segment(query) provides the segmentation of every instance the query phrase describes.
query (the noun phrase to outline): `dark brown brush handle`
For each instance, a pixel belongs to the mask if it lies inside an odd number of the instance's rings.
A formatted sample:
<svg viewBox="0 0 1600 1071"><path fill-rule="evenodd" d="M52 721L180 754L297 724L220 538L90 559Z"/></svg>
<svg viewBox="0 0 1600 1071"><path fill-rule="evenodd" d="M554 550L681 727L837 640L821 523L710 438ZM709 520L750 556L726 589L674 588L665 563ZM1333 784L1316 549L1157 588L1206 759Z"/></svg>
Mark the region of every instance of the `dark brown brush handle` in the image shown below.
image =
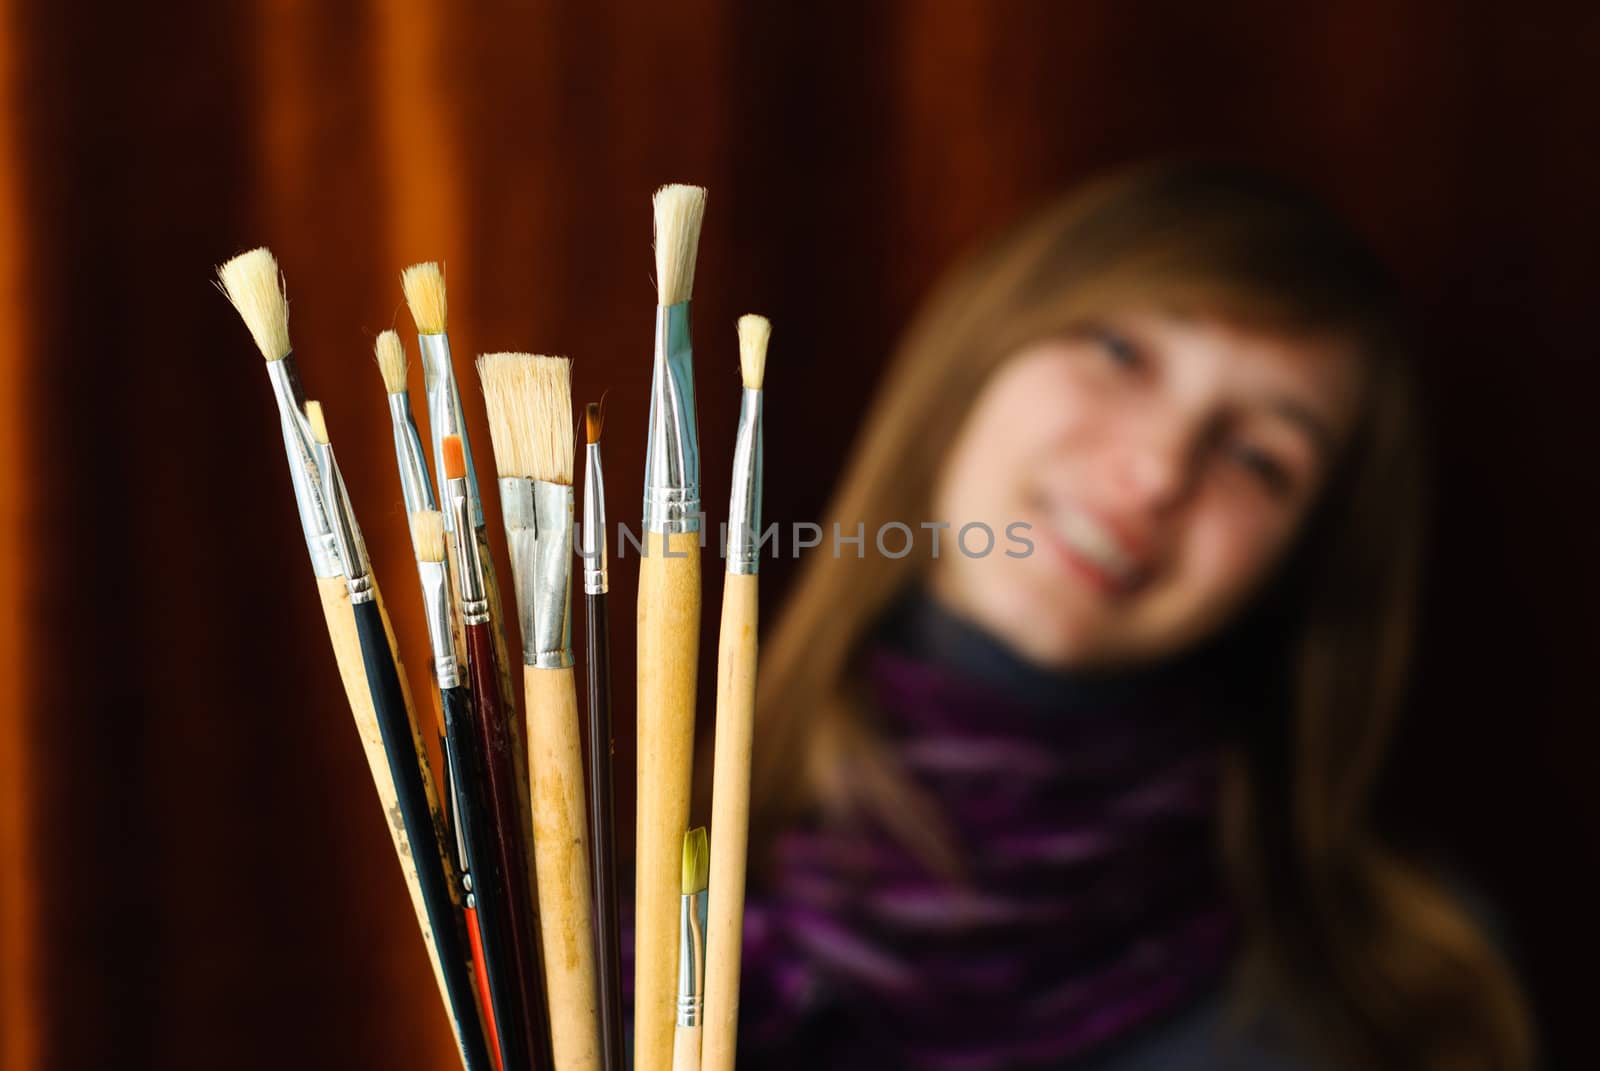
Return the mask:
<svg viewBox="0 0 1600 1071"><path fill-rule="evenodd" d="M500 893L501 883L485 768L474 733L474 718L470 691L464 687L443 690L440 694L446 734L446 752L454 776L451 780L455 795L451 806L460 826L464 869L470 878L490 997L490 1009L496 1029L502 1069L526 1067L523 995L508 904Z"/></svg>
<svg viewBox="0 0 1600 1071"><path fill-rule="evenodd" d="M493 628L487 623L465 625L465 638L470 679L474 700L474 727L487 785L498 881L497 889L480 888L479 900L498 895L508 912L512 942L525 1012L520 1027L524 1034L529 1067L544 1068L554 1066L549 1050L548 1012L544 997L533 891L529 883L528 853L524 845L511 734L506 718L507 705L502 702ZM517 1028L519 1024L500 1024L501 1033Z"/></svg>
<svg viewBox="0 0 1600 1071"><path fill-rule="evenodd" d="M589 811L592 877L596 908L596 963L598 978L602 1067L609 1071L626 1071L621 983L619 910L615 858L615 825L613 771L613 735L610 680L607 596L591 594L585 596L587 612L586 648L590 783Z"/></svg>
<svg viewBox="0 0 1600 1071"><path fill-rule="evenodd" d="M439 835L428 804L413 732L392 651L377 603L369 601L352 606L365 670L376 713L385 754L397 792L397 801L417 871L424 905L442 965L452 1017L456 1025L467 1071L493 1071L493 1064L485 1042L470 973L470 957L441 860Z"/></svg>

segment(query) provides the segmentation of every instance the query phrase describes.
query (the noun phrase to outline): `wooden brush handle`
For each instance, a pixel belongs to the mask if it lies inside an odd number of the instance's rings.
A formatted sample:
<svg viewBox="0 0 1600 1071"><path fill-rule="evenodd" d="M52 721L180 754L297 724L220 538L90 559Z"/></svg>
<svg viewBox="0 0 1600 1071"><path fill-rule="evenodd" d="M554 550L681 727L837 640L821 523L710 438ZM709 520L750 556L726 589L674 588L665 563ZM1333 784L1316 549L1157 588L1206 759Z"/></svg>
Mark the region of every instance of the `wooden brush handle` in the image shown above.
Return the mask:
<svg viewBox="0 0 1600 1071"><path fill-rule="evenodd" d="M675 1027L672 1071L699 1071L702 1064L702 1026L680 1026Z"/></svg>
<svg viewBox="0 0 1600 1071"><path fill-rule="evenodd" d="M555 1064L563 1071L595 1071L599 1069L599 1027L587 845L583 762L574 670L524 667L534 840L545 970Z"/></svg>
<svg viewBox="0 0 1600 1071"><path fill-rule="evenodd" d="M536 1066L551 1066L548 1059L540 1059L548 1050L548 1023L545 997L539 977L539 954L534 903L526 862L528 854L523 844L522 823L505 708L501 702L493 629L486 623L465 626L465 639L475 709L474 728L483 762L494 840L497 888L480 890L480 897L497 896L505 903L525 1014L516 1028L523 1030L529 1055ZM513 1028L511 1024L500 1023L502 1033Z"/></svg>
<svg viewBox="0 0 1600 1071"><path fill-rule="evenodd" d="M491 805L487 795L487 777L473 730L474 717L470 692L462 686L440 692L449 755L456 768L456 812L468 871L472 877L476 910L469 912L469 924L477 927L476 957L488 989L485 1005L491 1044L497 1049L503 1071L514 1071L526 1065L523 999L510 916L500 886Z"/></svg>
<svg viewBox="0 0 1600 1071"><path fill-rule="evenodd" d="M611 696L608 601L605 594L587 594L586 599L586 650L590 785L589 802L591 874L596 912L596 959L600 1021L601 1062L606 1071L626 1071L621 980L619 905L615 856L616 831L613 760L614 738Z"/></svg>
<svg viewBox="0 0 1600 1071"><path fill-rule="evenodd" d="M637 634L637 809L635 981L635 1071L669 1071L673 1058L683 840L689 817L695 720L695 702L701 598L701 563L698 533L647 533L646 552L640 563Z"/></svg>
<svg viewBox="0 0 1600 1071"><path fill-rule="evenodd" d="M708 905L707 956L702 1063L709 1071L735 1071L743 916L747 862L751 763L757 658L758 576L726 573L719 641Z"/></svg>
<svg viewBox="0 0 1600 1071"><path fill-rule="evenodd" d="M440 857L437 813L431 810L416 746L418 742L414 718L410 716L383 617L376 602L354 604L353 613L366 676L387 760L395 786L400 817L415 854L419 883L427 918L443 967L447 1002L460 1044L462 1059L468 1071L493 1071L480 1024L467 952L450 883Z"/></svg>
<svg viewBox="0 0 1600 1071"><path fill-rule="evenodd" d="M438 949L429 925L417 870L417 861L397 807L397 792L385 753L377 715L367 680L346 581L341 577L317 578L326 625L347 699L372 779L423 937L428 956L441 997L447 1008L449 997ZM462 1038L456 1038L459 1049Z"/></svg>

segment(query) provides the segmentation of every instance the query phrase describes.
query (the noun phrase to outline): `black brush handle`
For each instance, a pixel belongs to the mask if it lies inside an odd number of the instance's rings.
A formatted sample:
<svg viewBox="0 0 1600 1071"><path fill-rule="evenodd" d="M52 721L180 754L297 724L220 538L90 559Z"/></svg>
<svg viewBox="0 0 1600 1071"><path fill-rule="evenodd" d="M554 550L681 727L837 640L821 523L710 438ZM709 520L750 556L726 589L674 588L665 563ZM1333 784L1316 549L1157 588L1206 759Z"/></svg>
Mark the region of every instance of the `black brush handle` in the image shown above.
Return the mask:
<svg viewBox="0 0 1600 1071"><path fill-rule="evenodd" d="M596 946L602 1067L609 1071L625 1071L625 1056L621 984L619 912L615 857L615 821L612 753L614 745L611 702L607 597L603 594L586 594L586 652L590 782L589 805L592 878L596 905Z"/></svg>
<svg viewBox="0 0 1600 1071"><path fill-rule="evenodd" d="M502 1068L517 1069L525 1067L522 997L509 914L504 900L499 894L500 882L489 801L483 797L488 777L473 734L473 712L471 692L463 686L440 691L449 761L456 774L453 783L455 798L451 803L460 829L466 872L471 876L473 901L481 942Z"/></svg>
<svg viewBox="0 0 1600 1071"><path fill-rule="evenodd" d="M477 1011L469 965L470 960L443 865L439 836L428 803L411 724L393 655L376 601L353 604L353 612L365 670L403 823L417 871L424 907L442 968L447 996L467 1071L494 1071Z"/></svg>

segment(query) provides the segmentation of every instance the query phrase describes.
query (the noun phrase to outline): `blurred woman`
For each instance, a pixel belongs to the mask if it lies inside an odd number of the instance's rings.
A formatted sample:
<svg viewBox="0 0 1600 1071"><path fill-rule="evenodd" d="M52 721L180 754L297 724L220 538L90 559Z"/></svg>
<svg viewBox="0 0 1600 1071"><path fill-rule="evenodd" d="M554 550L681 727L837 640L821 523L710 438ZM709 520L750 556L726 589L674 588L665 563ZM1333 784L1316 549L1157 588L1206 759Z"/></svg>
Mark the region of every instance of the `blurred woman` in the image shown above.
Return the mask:
<svg viewBox="0 0 1600 1071"><path fill-rule="evenodd" d="M1382 271L1357 241L1318 205L1264 177L1215 165L1179 164L1134 170L1071 195L1015 228L950 275L917 319L880 389L823 531L762 654L740 1067L1065 1068L1527 1068L1531 1044L1519 995L1500 956L1440 881L1386 847L1370 827L1368 806L1404 689L1415 610L1425 480L1411 365ZM866 542L830 548L833 529Z"/></svg>

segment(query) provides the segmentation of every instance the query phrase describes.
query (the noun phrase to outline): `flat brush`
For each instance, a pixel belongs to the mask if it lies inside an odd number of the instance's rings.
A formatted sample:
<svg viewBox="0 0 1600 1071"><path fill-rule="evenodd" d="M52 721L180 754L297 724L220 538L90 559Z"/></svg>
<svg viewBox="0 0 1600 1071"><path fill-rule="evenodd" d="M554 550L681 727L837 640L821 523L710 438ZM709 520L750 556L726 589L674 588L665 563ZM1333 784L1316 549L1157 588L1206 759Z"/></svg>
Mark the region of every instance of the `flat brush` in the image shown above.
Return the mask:
<svg viewBox="0 0 1600 1071"><path fill-rule="evenodd" d="M547 1034L546 1004L539 977L539 948L519 799L516 786L508 712L502 705L494 633L478 542L470 537L455 540L461 613L475 713L474 724L494 830L497 888L480 887L477 894L484 899L497 895L506 906L524 1014L518 1026L524 1032L526 1049L539 1066L550 1066L544 1057ZM443 497L464 532L471 528L464 449L459 436L446 436L443 454ZM513 1024L501 1023L502 1032L513 1029Z"/></svg>
<svg viewBox="0 0 1600 1071"><path fill-rule="evenodd" d="M708 874L709 869L707 835L705 827L698 827L685 834L682 849L677 998L672 1071L698 1071L701 1066L705 959L707 946L706 922Z"/></svg>
<svg viewBox="0 0 1600 1071"><path fill-rule="evenodd" d="M735 1064L749 818L750 780L757 665L758 577L763 469L762 421L764 372L771 323L759 316L745 315L738 322L742 391L732 470L726 562L719 644L713 778L709 912L707 939L706 1012L702 1054L704 1067L712 1071L733 1071Z"/></svg>
<svg viewBox="0 0 1600 1071"><path fill-rule="evenodd" d="M569 359L521 354L490 354L477 361L486 400L520 624L536 871L546 984L555 1064L564 1071L587 1071L600 1068L598 1002L595 969L581 739L570 628L574 448Z"/></svg>
<svg viewBox="0 0 1600 1071"><path fill-rule="evenodd" d="M619 903L615 857L616 840L613 760L614 738L611 692L608 608L608 564L606 542L605 488L600 443L603 421L601 405L589 402L585 411L586 449L581 539L586 607L586 654L589 733L589 832L592 881L596 908L596 957L600 1014L601 1061L607 1071L626 1071L621 978Z"/></svg>
<svg viewBox="0 0 1600 1071"><path fill-rule="evenodd" d="M353 720L415 912L441 998L450 1006L444 967L428 921L415 855L396 806L397 791L388 765L366 675L329 510L325 504L312 431L304 410L305 399L289 337L287 306L278 265L268 249L259 248L233 258L218 269L219 286L244 321L264 360L280 416L280 428L289 462L291 480L330 639ZM382 615L382 597L375 580L372 587ZM431 777L424 780L431 793Z"/></svg>
<svg viewBox="0 0 1600 1071"><path fill-rule="evenodd" d="M643 517L645 548L640 564L637 624L637 797L635 1015L635 1065L638 1071L668 1071L673 1051L677 918L673 881L681 864L681 839L689 817L701 600L699 455L689 311L706 192L702 187L664 186L653 197L658 292Z"/></svg>
<svg viewBox="0 0 1600 1071"><path fill-rule="evenodd" d="M501 1071L514 1071L526 1065L521 989L509 916L503 898L496 895L499 885L491 806L485 793L487 777L473 730L473 702L451 633L451 600L442 514L433 509L409 513L411 530L445 732L444 748L451 774L450 783L463 902L476 963L490 1046L498 1053ZM491 895L478 896L479 881Z"/></svg>
<svg viewBox="0 0 1600 1071"><path fill-rule="evenodd" d="M437 810L431 806L419 759L415 726L402 692L399 671L384 622L378 610L367 556L328 436L320 405L309 401L306 412L313 432L325 501L330 508L366 676L389 768L396 790L396 804L410 844L418 849L417 870L428 923L444 966L447 1004L467 1071L490 1071L493 1065L482 1033L470 967L470 956L459 925L450 880L438 851L442 830L436 828Z"/></svg>

